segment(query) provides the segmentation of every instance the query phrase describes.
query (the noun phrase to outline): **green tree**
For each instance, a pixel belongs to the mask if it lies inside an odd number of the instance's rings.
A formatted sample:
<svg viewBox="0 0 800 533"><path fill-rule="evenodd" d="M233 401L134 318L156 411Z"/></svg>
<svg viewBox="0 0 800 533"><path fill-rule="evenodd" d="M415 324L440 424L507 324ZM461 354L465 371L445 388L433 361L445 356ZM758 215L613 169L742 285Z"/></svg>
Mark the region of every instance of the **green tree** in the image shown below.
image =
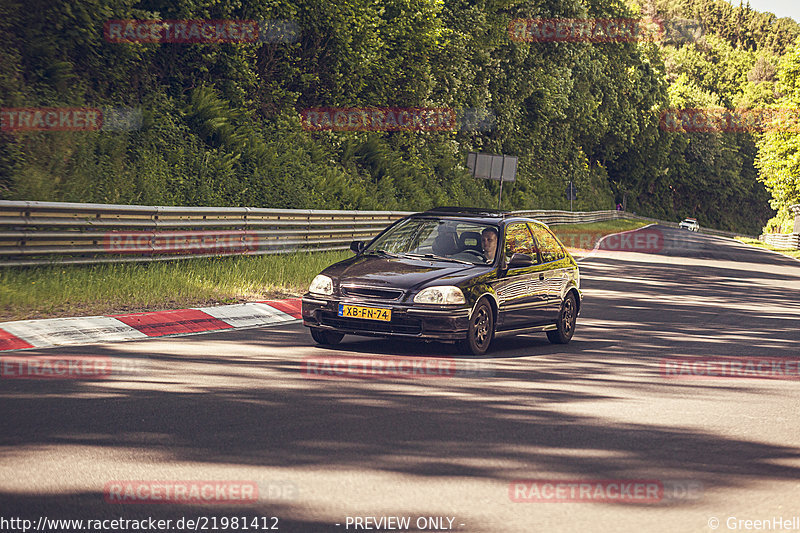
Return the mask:
<svg viewBox="0 0 800 533"><path fill-rule="evenodd" d="M800 124L796 111L800 106L800 38L794 46L783 56L778 71L778 89L783 95L775 107L794 110L791 114L782 116L775 121L776 130L766 132L758 143L758 155L755 163L759 170L759 180L763 182L771 194L771 206L779 212L767 225L766 230L790 231L792 218L788 209L790 205L800 203L800 134L798 128Z"/></svg>

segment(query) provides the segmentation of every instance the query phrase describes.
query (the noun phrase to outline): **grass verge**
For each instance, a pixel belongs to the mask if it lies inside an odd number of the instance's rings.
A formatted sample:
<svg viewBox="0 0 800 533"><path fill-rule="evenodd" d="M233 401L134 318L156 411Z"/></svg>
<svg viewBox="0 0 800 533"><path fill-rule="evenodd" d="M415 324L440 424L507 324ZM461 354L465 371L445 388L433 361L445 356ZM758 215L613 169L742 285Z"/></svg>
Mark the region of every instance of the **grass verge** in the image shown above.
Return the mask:
<svg viewBox="0 0 800 533"><path fill-rule="evenodd" d="M775 251L787 256L792 257L796 259L800 259L800 250L794 250L780 249L755 239L744 237L735 237L735 239L743 243L769 250Z"/></svg>
<svg viewBox="0 0 800 533"><path fill-rule="evenodd" d="M261 256L249 256L133 263L0 268L0 322L27 319L95 315L170 309L299 296L304 292L315 275L329 265L351 256L353 252L345 251ZM648 224L640 221L615 220L589 224L556 225L551 228L571 251L590 250L600 236L633 229ZM592 243L584 237L590 236Z"/></svg>
<svg viewBox="0 0 800 533"><path fill-rule="evenodd" d="M79 316L180 308L298 296L304 292L315 275L326 266L353 255L348 249L344 251L261 256L248 256L133 263L0 268L0 321L69 316Z"/></svg>

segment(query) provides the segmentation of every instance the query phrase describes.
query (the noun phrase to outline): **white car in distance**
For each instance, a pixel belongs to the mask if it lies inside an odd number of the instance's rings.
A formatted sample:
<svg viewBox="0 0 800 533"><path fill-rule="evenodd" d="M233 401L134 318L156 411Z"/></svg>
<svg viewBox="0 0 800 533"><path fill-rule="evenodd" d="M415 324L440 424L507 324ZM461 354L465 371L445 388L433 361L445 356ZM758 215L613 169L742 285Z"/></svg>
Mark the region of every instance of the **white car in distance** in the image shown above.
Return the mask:
<svg viewBox="0 0 800 533"><path fill-rule="evenodd" d="M699 229L699 225L696 219L692 218L687 218L680 222L679 227L682 228L688 229L688 230L697 232Z"/></svg>

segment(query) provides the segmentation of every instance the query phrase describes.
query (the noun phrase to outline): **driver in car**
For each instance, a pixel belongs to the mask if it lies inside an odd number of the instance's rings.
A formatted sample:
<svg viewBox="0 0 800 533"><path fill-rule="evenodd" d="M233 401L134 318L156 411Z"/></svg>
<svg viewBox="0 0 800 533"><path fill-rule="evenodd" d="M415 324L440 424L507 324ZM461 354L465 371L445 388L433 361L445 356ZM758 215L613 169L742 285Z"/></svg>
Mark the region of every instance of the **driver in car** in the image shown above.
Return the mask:
<svg viewBox="0 0 800 533"><path fill-rule="evenodd" d="M498 236L497 229L492 227L486 227L481 234L481 244L484 256L486 259L487 263L492 263L494 260L497 248L498 240Z"/></svg>

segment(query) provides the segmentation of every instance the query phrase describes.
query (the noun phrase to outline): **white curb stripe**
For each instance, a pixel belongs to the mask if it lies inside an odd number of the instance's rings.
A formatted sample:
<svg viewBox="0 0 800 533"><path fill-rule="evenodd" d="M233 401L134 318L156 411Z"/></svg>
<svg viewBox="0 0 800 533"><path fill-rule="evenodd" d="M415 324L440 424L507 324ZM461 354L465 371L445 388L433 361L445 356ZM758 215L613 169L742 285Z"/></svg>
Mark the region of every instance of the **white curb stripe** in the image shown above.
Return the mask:
<svg viewBox="0 0 800 533"><path fill-rule="evenodd" d="M2 329L22 339L37 348L75 344L87 344L147 338L145 334L131 327L112 317L100 316L30 320L1 323Z"/></svg>
<svg viewBox="0 0 800 533"><path fill-rule="evenodd" d="M210 315L236 328L249 327L253 327L298 320L290 315L274 308L266 304L258 303L246 303L240 304L211 307L194 308Z"/></svg>
<svg viewBox="0 0 800 533"><path fill-rule="evenodd" d="M85 345L109 342L143 339L152 337L114 317L106 316L26 320L0 323L0 328L36 348L46 348L67 345ZM297 318L266 303L249 303L191 309L200 311L235 328L250 328L298 321ZM0 353L16 349L2 349ZM213 331L227 331L225 330L208 330Z"/></svg>

